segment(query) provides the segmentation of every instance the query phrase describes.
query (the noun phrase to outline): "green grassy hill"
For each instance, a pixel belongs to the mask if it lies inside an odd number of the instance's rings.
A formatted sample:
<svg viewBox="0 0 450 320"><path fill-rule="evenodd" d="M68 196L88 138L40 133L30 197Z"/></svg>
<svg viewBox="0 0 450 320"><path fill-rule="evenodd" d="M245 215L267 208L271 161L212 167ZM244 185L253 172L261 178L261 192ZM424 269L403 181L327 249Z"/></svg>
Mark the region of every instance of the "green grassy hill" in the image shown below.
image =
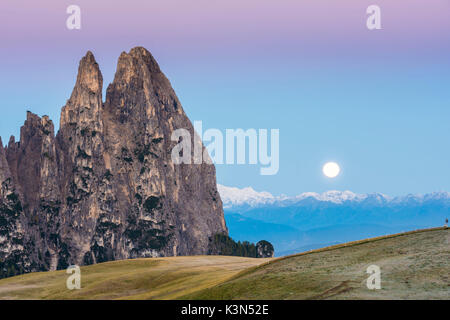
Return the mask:
<svg viewBox="0 0 450 320"><path fill-rule="evenodd" d="M154 258L116 261L81 267L81 290L67 290L66 281L70 275L62 271L32 273L0 280L0 299L176 299L183 295L219 284L243 270L268 261L268 259L263 259L221 256L193 256L185 257Z"/></svg>
<svg viewBox="0 0 450 320"><path fill-rule="evenodd" d="M358 241L317 250L274 260L265 265L247 270L222 284L182 297L188 299L450 299L450 228L436 228ZM371 290L367 288L366 281L369 276L366 272L368 265L378 265L381 269L381 290Z"/></svg>
<svg viewBox="0 0 450 320"><path fill-rule="evenodd" d="M278 259L258 259L222 256L203 256L126 260L81 267L81 290L67 290L65 281L69 275L62 271L33 273L0 280L0 299L218 299L450 299L450 229L437 228L359 241L312 251ZM381 290L368 290L366 286L367 267L374 264L381 268Z"/></svg>

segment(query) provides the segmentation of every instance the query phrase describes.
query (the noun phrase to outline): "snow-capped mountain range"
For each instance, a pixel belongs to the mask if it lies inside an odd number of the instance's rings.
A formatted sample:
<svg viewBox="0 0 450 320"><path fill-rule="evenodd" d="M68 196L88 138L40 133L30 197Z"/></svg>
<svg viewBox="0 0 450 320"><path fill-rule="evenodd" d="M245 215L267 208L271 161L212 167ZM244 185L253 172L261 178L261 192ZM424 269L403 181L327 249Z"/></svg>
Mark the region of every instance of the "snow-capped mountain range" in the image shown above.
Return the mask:
<svg viewBox="0 0 450 320"><path fill-rule="evenodd" d="M350 191L329 191L321 194L312 192L303 193L294 197L282 196L275 196L267 192L258 192L250 187L242 189L218 185L218 189L224 204L225 217L231 237L237 240L258 241L262 239L270 241L274 245L276 254L281 255L332 244L362 239L371 237L417 229L442 226L446 218L450 218L450 192L437 192L421 195L409 195L397 197L391 197L380 193L364 194L357 194Z"/></svg>
<svg viewBox="0 0 450 320"><path fill-rule="evenodd" d="M339 191L333 190L322 193L310 192L302 193L296 196L289 197L284 195L279 196L275 196L268 192L259 192L250 187L243 188L229 187L218 184L218 190L221 196L225 210L226 209L237 207L245 207L256 208L261 206L274 205L290 205L300 203L305 200L311 199L321 202L330 202L336 204L342 204L345 202L361 202L369 200L375 203L383 204L408 203L420 203L426 201L431 201L435 200L442 201L450 201L450 192L436 192L425 194L409 194L405 196L391 197L381 193L357 194L350 191Z"/></svg>
<svg viewBox="0 0 450 320"><path fill-rule="evenodd" d="M217 186L225 209L235 206L247 205L255 207L261 204L266 204L275 202L278 198L267 192L259 192L255 191L252 187L248 187L241 189L234 187L229 187L218 184Z"/></svg>

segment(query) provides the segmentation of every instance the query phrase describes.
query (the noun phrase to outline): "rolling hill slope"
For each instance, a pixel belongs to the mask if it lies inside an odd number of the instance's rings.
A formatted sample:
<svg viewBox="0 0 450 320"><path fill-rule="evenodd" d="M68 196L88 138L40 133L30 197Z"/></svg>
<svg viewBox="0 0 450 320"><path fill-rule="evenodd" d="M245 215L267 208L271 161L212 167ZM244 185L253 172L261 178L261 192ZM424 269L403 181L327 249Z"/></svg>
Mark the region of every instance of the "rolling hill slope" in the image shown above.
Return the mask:
<svg viewBox="0 0 450 320"><path fill-rule="evenodd" d="M0 299L450 299L450 228L434 228L358 241L334 246L276 259L258 259L222 256L200 256L126 260L81 267L81 283L82 289L69 291L66 287L67 274L63 271L34 273L0 280ZM368 290L366 286L367 267L374 264L381 268L381 290Z"/></svg>
<svg viewBox="0 0 450 320"><path fill-rule="evenodd" d="M27 274L0 280L0 299L162 299L175 299L183 295L216 285L228 279L243 270L266 262L271 259L265 259L219 256L191 256L185 257L152 258L116 261L81 267L81 290L67 290L66 285L66 279L70 276L64 271L43 272Z"/></svg>
<svg viewBox="0 0 450 320"><path fill-rule="evenodd" d="M450 299L450 228L436 228L358 241L317 250L274 260L265 265L247 270L222 284L182 297L188 299L356 299ZM381 290L367 290L366 281L369 276L366 272L368 265L378 265L381 269Z"/></svg>

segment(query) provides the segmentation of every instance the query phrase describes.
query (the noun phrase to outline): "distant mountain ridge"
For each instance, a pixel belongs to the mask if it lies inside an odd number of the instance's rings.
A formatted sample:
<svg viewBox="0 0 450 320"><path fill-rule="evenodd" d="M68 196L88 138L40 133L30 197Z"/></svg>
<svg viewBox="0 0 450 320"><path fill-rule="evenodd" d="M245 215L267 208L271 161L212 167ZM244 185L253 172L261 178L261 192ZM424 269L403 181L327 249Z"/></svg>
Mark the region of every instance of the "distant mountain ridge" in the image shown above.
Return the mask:
<svg viewBox="0 0 450 320"><path fill-rule="evenodd" d="M358 194L348 190L344 191L331 190L323 193L309 192L305 192L298 195L289 197L285 195L275 196L270 193L265 191L261 192L256 191L251 187L241 188L229 187L218 184L218 190L221 195L223 203L225 209L240 207L250 207L254 208L262 206L272 205L277 206L299 204L306 200L316 200L322 202L329 202L341 204L347 201L357 202L370 201L375 203L386 204L388 203L395 204L410 202L422 203L428 201L446 201L450 204L450 192L443 191L424 194L410 194L403 196L392 197L381 193Z"/></svg>
<svg viewBox="0 0 450 320"><path fill-rule="evenodd" d="M331 191L320 194L311 192L292 197L282 196L274 196L267 192L260 193L250 188L241 189L225 187L218 185L218 189L224 204L225 216L231 237L237 240L247 240L264 239L271 242L275 248L275 254L279 256L285 253L300 252L306 248L317 248L332 243L339 243L377 236L423 228L442 226L445 220L450 214L450 192L438 192L422 195L408 195L400 197L392 197L379 193L361 195L348 191Z"/></svg>

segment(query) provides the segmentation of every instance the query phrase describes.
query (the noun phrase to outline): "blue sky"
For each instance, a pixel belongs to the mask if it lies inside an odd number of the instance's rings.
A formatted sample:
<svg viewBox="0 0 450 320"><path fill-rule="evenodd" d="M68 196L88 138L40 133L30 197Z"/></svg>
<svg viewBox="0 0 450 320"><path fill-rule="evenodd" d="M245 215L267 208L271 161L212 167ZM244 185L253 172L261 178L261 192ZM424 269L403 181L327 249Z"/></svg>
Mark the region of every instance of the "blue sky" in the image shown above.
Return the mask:
<svg viewBox="0 0 450 320"><path fill-rule="evenodd" d="M219 182L225 185L238 186L251 186L258 190L266 190L276 194L284 193L290 195L306 191L320 192L332 189L349 190L356 192L380 192L392 195L450 190L450 177L448 140L450 136L450 95L448 89L450 82L443 65L427 66L419 65L414 69L400 64L381 67L377 64L360 69L313 67L309 66L294 68L288 72L280 70L270 73L247 76L236 73L236 77L223 77L212 84L209 80L205 90L185 89L178 90L192 119L202 119L204 127L225 128L229 127L256 128L280 128L280 172L274 176L260 176L258 167L217 165ZM332 180L322 177L321 168L326 161L336 161L342 166L342 175ZM207 114L202 111L213 105L213 112Z"/></svg>
<svg viewBox="0 0 450 320"><path fill-rule="evenodd" d="M119 53L140 44L151 51L172 83L190 119L203 121L203 129L280 128L280 170L276 176L260 176L259 166L217 165L218 182L224 185L242 187L248 186L276 194L294 195L305 191L348 190L359 193L380 192L392 195L450 190L450 124L450 22L449 1L434 0L425 8L420 8L418 1L408 1L410 12L400 5L380 0L384 14L383 30L369 32L364 26L365 2L345 1L345 8L335 8L342 17L330 21L330 15L322 17L320 7L311 9L316 14L297 19L288 5L297 6L296 2L284 1L286 9L278 5L275 19L269 27L266 23L271 4L265 3L264 10L256 11L249 21L243 18L247 12L242 10L242 18L230 29L226 26L233 23L227 18L214 26L214 19L208 20L210 28L190 23L188 28L182 24L184 17L196 14L196 3L205 11L204 16L214 16L215 8L202 6L203 1L194 1L189 12L178 17L179 30L172 24L168 30L164 23L172 21L173 7L166 11L161 3L159 21L147 20L115 27L107 21L120 21L120 9L117 18L109 6L108 15L102 16L100 6L89 11L88 2L80 1L86 17L99 25L84 23L80 33L54 28L52 23L64 25L64 6L44 13L46 24L37 23L30 27L13 28L19 17L12 15L14 3L8 0L9 14L0 15L0 34L4 46L0 53L0 92L1 102L0 135L6 144L11 133L18 137L28 109L40 115L49 114L58 127L60 110L69 97L74 84L79 60L88 49L93 51L104 75L104 87L112 80ZM326 161L336 161L342 166L342 175L332 180L322 177L321 168ZM32 7L19 15L20 19L33 21L39 17ZM230 13L241 9L238 2L232 1L227 4Z"/></svg>

